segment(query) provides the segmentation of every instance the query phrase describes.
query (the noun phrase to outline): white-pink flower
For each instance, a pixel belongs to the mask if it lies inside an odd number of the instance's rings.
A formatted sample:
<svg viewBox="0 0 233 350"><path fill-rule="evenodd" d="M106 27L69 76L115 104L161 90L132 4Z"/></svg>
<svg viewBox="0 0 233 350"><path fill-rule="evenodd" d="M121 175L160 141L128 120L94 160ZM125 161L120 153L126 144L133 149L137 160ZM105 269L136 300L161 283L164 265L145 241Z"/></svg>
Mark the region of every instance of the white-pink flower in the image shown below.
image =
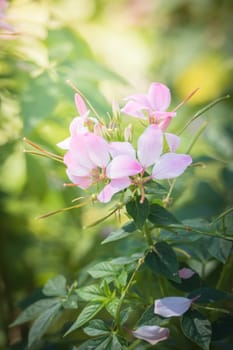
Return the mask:
<svg viewBox="0 0 233 350"><path fill-rule="evenodd" d="M155 300L154 307L154 313L167 318L170 317L183 315L190 307L192 303L194 300L188 298L182 297L166 297L164 298Z"/></svg>
<svg viewBox="0 0 233 350"><path fill-rule="evenodd" d="M126 98L127 102L125 106L121 109L125 114L130 115L137 118L144 119L144 120L149 119L149 123L158 125L163 131L166 130L172 119L176 114L175 112L168 112L167 110L170 104L171 100L171 96L170 91L167 86L161 83L155 82L150 85L150 86L147 94L138 94L132 95Z"/></svg>
<svg viewBox="0 0 233 350"><path fill-rule="evenodd" d="M137 330L132 331L133 336L139 339L141 339L146 341L153 345L154 345L161 341L165 340L169 337L169 333L170 333L168 328L164 328L157 326L142 326L136 329Z"/></svg>
<svg viewBox="0 0 233 350"><path fill-rule="evenodd" d="M106 169L106 175L111 181L101 192L98 197L99 200L103 202L108 202L114 193L118 192L115 183L118 179L124 179L125 183L131 183L143 187L144 182L154 179L161 180L174 178L182 174L191 163L192 159L189 155L170 152L162 154L163 146L163 133L154 123L148 127L138 139L137 148L137 153L134 149L132 145L126 142L112 144L114 157L108 165ZM175 150L177 143L177 136L172 137L170 133L167 141L170 147L170 149ZM150 175L144 178L145 171Z"/></svg>

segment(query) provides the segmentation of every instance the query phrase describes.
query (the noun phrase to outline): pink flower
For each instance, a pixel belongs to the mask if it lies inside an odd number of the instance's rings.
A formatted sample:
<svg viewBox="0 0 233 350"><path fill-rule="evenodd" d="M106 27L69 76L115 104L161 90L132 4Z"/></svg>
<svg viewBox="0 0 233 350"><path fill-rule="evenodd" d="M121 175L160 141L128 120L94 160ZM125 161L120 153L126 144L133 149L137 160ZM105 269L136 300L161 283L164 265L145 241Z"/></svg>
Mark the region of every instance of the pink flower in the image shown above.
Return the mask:
<svg viewBox="0 0 233 350"><path fill-rule="evenodd" d="M79 114L79 116L75 117L72 121L70 125L70 132L71 136L62 141L57 144L57 146L63 149L68 150L70 147L71 138L89 131L95 130L97 123L98 125L98 121L96 118L90 117L89 116L90 111L87 107L83 99L80 95L76 93L74 97L75 102L77 110Z"/></svg>
<svg viewBox="0 0 233 350"><path fill-rule="evenodd" d="M163 131L167 128L171 121L171 119L177 114L174 112L168 112L166 111L170 104L171 100L170 90L163 84L154 82L150 86L147 94L137 94L130 96L125 100L129 100L128 101L122 110L126 114L130 115L134 117L146 120L149 119L149 123L158 125Z"/></svg>
<svg viewBox="0 0 233 350"><path fill-rule="evenodd" d="M180 316L184 314L190 307L193 301L194 300L183 297L166 297L164 298L155 300L154 307L154 313L164 317Z"/></svg>
<svg viewBox="0 0 233 350"><path fill-rule="evenodd" d="M157 326L142 326L133 331L132 332L133 336L139 339L145 340L146 341L153 345L154 345L161 341L165 340L169 337L169 333L170 333L168 328L164 328Z"/></svg>
<svg viewBox="0 0 233 350"><path fill-rule="evenodd" d="M8 1L6 0L0 0L0 28L2 28L8 31L13 32L14 30L12 26L5 21L6 12L8 5Z"/></svg>
<svg viewBox="0 0 233 350"><path fill-rule="evenodd" d="M108 202L111 198L112 194L117 192L117 189L114 185L114 192L111 187L116 180L124 178L126 183L136 184L142 188L144 183L152 179L159 179L157 180L174 178L182 174L191 163L192 159L189 155L183 154L177 154L173 152L162 154L163 146L163 132L154 124L148 127L138 139L137 152L134 149L131 144L125 142L112 144L114 157L108 165L106 169L106 176L112 180L102 191L99 196L99 201ZM168 143L171 149L175 149L177 142L177 136L172 137L169 133ZM143 176L145 172L150 173L149 177L144 178Z"/></svg>
<svg viewBox="0 0 233 350"><path fill-rule="evenodd" d="M106 167L110 160L110 156L108 143L101 137L93 133L87 132L83 132L83 133L72 135L70 139L68 152L64 155L64 162L67 167L67 174L72 182L81 188L85 189L98 182L103 180L105 177L105 171Z"/></svg>

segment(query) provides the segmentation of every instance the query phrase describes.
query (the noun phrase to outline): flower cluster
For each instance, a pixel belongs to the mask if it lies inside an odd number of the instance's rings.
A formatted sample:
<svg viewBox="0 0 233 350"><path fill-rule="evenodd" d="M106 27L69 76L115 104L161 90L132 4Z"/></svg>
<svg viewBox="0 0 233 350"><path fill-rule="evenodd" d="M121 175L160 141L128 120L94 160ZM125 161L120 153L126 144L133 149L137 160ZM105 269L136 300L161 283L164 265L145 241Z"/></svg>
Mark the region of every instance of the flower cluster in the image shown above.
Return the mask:
<svg viewBox="0 0 233 350"><path fill-rule="evenodd" d="M121 112L146 121L147 125L142 133L138 138L136 148L130 143L128 135L129 127L124 131L125 138L123 142L122 139L111 141L106 134L107 127L99 120L90 116L90 112L80 94L75 94L75 101L79 116L74 118L70 125L70 137L58 144L58 146L68 151L64 157L64 162L67 168L67 175L73 184L85 190L95 185L99 188L97 198L101 202L105 203L110 201L113 195L130 187L134 190L135 188L140 190L142 203L144 199L144 184L150 181L176 178L183 173L188 166L192 163L192 159L189 155L176 153L180 140L178 136L165 131L176 113L166 111L170 103L171 98L169 89L164 84L158 83L152 83L147 94L138 94L128 97L126 103Z"/></svg>

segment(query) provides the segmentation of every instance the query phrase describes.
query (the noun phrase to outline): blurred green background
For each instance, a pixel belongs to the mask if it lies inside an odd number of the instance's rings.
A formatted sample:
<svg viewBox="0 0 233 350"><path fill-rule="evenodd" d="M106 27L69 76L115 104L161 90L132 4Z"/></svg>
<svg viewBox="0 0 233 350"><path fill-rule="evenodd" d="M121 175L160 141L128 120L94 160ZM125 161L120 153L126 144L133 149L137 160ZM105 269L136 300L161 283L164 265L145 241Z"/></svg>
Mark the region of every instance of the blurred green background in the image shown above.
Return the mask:
<svg viewBox="0 0 233 350"><path fill-rule="evenodd" d="M145 92L152 81L163 82L172 89L172 108L194 89L200 86L200 91L180 111L169 131L179 131L196 111L220 96L232 93L233 49L233 29L232 22L233 4L231 0L173 0L169 1L155 0L49 0L41 1L15 0L8 3L7 20L15 29L14 35L5 35L1 29L0 41L0 218L0 348L5 349L19 340L21 335L17 329L8 329L9 325L17 315L19 303L49 278L60 272L73 281L81 268L106 253L98 244L103 236L117 223L111 220L94 229L82 230L83 226L89 224L107 213L108 208L99 205L54 216L41 220L35 219L43 213L70 205L72 200L82 194L76 189L62 187L67 180L64 167L58 163L23 153L24 148L30 148L22 143L24 136L53 152L63 154L55 144L68 136L68 126L73 117L77 114L73 99L74 92L65 82L69 78L88 98L98 111L105 117L111 109L111 100L118 100L122 105L124 96L138 92ZM201 216L208 219L212 218L230 205L232 194L233 169L232 165L233 149L232 97L207 112L184 133L180 150L185 150L190 141L190 137L197 131L203 121L208 121L208 126L191 153L195 161L205 161L206 167L192 170L178 181L177 190L174 194L174 209L180 218L191 218ZM230 280L227 289L232 290L233 284Z"/></svg>

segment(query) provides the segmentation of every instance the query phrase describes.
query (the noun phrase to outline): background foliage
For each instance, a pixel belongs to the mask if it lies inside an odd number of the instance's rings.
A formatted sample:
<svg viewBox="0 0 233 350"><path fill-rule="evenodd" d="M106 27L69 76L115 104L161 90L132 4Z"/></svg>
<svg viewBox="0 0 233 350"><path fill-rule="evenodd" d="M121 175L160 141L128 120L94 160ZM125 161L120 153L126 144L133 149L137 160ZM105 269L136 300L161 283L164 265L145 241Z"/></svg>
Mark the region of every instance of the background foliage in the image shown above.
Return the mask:
<svg viewBox="0 0 233 350"><path fill-rule="evenodd" d="M36 299L41 287L49 278L61 273L65 275L68 281L75 279L83 267L103 257L106 251L98 244L111 228L118 225L117 220L108 221L97 227L86 230L81 229L107 213L106 207L96 205L88 209L75 211L41 220L34 218L48 211L70 205L72 199L80 195L76 189L64 189L63 183L67 181L64 168L58 164L46 159L41 159L23 153L24 146L22 140L24 136L54 152L59 152L56 143L68 135L68 125L76 114L72 90L66 83L67 78L72 80L89 99L98 111L105 114L110 108L112 98L120 101L125 95L137 91L145 91L151 81L162 81L172 89L174 106L193 89L199 85L201 91L184 107L173 125L173 130L179 130L188 119L200 108L217 97L231 93L232 69L232 26L231 22L232 4L231 0L199 0L195 1L175 0L170 1L134 0L109 1L105 0L18 1L10 1L7 18L17 32L10 40L0 37L0 167L1 171L0 186L0 232L1 237L0 258L0 347L4 349L17 343L29 329L7 328L18 312L18 305L24 306ZM185 133L184 146L203 120L208 120L208 125L205 132L192 151L195 160L205 162L206 167L193 170L193 174L185 175L178 181L174 197L173 211L181 219L201 216L207 219L212 219L229 206L232 196L232 158L233 154L232 139L232 99L228 99L208 112ZM201 274L214 282L217 271L223 268L200 250L200 255L190 263ZM231 269L222 284L226 290L232 291ZM111 258L123 247L112 246ZM26 297L31 294L30 300Z"/></svg>

